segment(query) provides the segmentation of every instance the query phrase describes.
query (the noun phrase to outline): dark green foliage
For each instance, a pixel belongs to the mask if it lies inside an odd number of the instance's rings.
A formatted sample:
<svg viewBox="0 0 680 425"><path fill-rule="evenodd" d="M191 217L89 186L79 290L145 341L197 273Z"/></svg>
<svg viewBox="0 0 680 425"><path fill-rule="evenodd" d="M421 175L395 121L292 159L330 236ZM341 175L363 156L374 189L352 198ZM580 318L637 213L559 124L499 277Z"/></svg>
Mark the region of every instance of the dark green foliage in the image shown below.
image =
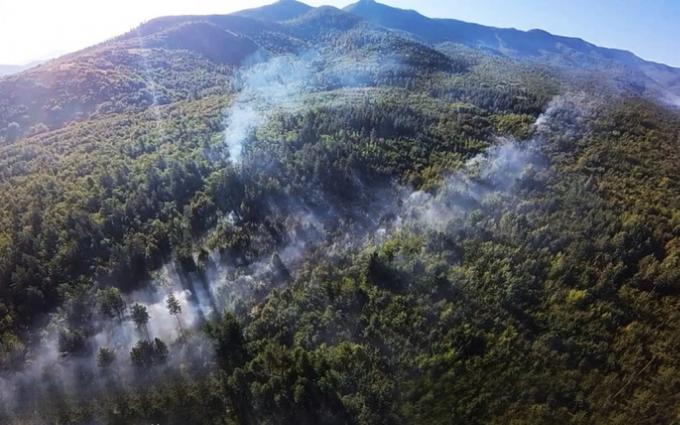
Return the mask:
<svg viewBox="0 0 680 425"><path fill-rule="evenodd" d="M133 321L134 321L138 328L144 328L147 324L149 320L150 316L149 315L146 307L140 304L136 303L131 308L131 317Z"/></svg>
<svg viewBox="0 0 680 425"><path fill-rule="evenodd" d="M560 143L546 143L544 151L554 165L527 176L515 198L486 203L455 226L423 234L397 233L382 244L346 253L347 259L332 261L317 253L289 287L275 291L243 322L228 314L208 326L222 371L210 391L219 395L232 420L241 423L452 423L624 423L647 420L673 424L677 400L675 372L680 366L673 353L677 343L677 299L663 282L670 282L676 256L677 196L669 196L678 188L670 184L651 189L629 175L631 168L617 165L633 149L636 159L660 176L672 176L678 153L671 150L678 127L675 118L649 104L626 100L600 113L587 143L572 145L567 152ZM637 127L636 117L654 110L657 118L647 131ZM653 131L656 150L634 147ZM655 199L655 207L626 198L628 192ZM616 144L609 140L615 127L620 129ZM626 214L616 213L625 204Z"/></svg>
<svg viewBox="0 0 680 425"><path fill-rule="evenodd" d="M175 296L174 294L170 294L166 302L166 306L168 310L171 315L179 315L182 311L181 305L179 301Z"/></svg>
<svg viewBox="0 0 680 425"><path fill-rule="evenodd" d="M165 343L156 337L153 341L140 340L135 347L133 347L130 353L130 359L133 365L140 368L144 368L162 364L167 360L168 354L168 349Z"/></svg>
<svg viewBox="0 0 680 425"><path fill-rule="evenodd" d="M185 231L191 218L184 210L206 196L213 202L210 190L228 186L235 194L234 199L220 199L220 205L229 210L240 204L238 187L233 188L234 175L223 163L207 161L204 155L211 150L208 136L219 128L219 100L213 99L170 111L165 125L159 130L154 114L77 124L57 134L47 133L3 147L0 157L0 195L3 200L0 222L0 293L11 311L16 313L23 323L14 322L14 331L28 324L38 315L63 301L58 288L75 282L92 281L99 276L125 290L135 287L148 271L161 264L163 259L191 241L193 233ZM211 219L205 218L197 230L211 225ZM215 209L196 211L210 216ZM182 117L193 117L186 121Z"/></svg>
<svg viewBox="0 0 680 425"><path fill-rule="evenodd" d="M223 370L232 371L236 368L243 365L247 359L247 352L245 346L245 342L241 325L236 317L230 313L226 312L218 320L208 323L206 329L206 333L213 339L218 362Z"/></svg>
<svg viewBox="0 0 680 425"><path fill-rule="evenodd" d="M119 290L115 288L108 288L97 291L96 296L100 311L104 315L110 317L115 317L122 321L126 306L121 294Z"/></svg>
<svg viewBox="0 0 680 425"><path fill-rule="evenodd" d="M110 349L105 347L101 347L97 354L97 364L100 368L105 369L111 366L115 360L116 356L114 351Z"/></svg>
<svg viewBox="0 0 680 425"><path fill-rule="evenodd" d="M81 331L77 330L73 331L71 330L65 330L60 332L59 339L58 343L60 352L66 355L71 354L83 354L87 347L85 335Z"/></svg>
<svg viewBox="0 0 680 425"><path fill-rule="evenodd" d="M237 17L213 17L190 25L180 17L151 21L138 31L47 66L44 73L65 82L64 92L30 74L1 81L0 92L25 84L39 102L29 106L0 98L0 308L0 361L4 366L21 359L33 334L29 329L47 313L55 314L61 355L79 360L94 358L93 323L104 318L132 319L145 336L129 353L137 381L125 386L110 372L126 365L104 346L95 355L102 372L78 370L76 383L90 383L85 398L65 393L56 376L45 374L45 390L20 388L15 392L30 402L20 412L0 406L2 423L35 423L178 424L339 424L676 423L680 401L680 187L678 183L680 116L640 97L619 97L588 78L448 44L429 46L366 25L334 9L308 13L293 6L292 20L281 25ZM221 26L233 26L260 46L288 52L323 40L315 91L305 96L303 109L272 111L271 119L248 138L240 164L225 160L223 112L232 102L230 68L211 62L238 63L253 45L242 38L221 50L201 50L202 36L241 37L220 32ZM184 338L170 346L148 335L149 311L139 303L126 309L125 298L166 261L174 260L181 272L201 279L208 275L214 250L238 268L260 262L269 269L265 286L233 302L235 311L209 318L204 328L215 356L177 365L171 352L198 350L196 330L181 328L182 304L171 294L165 306L177 319ZM437 193L446 177L464 167L466 161L498 143L497 136L538 140L541 164L526 172L509 193L469 202L468 209L447 222L377 234L378 221L402 199L399 190ZM289 244L291 233L315 242L290 265L278 251ZM580 90L583 95L560 98L567 106L551 109L540 131L534 124L556 94ZM305 213L321 221L327 234L321 235L294 220ZM589 99L607 99L589 109ZM43 117L45 104L55 109Z"/></svg>

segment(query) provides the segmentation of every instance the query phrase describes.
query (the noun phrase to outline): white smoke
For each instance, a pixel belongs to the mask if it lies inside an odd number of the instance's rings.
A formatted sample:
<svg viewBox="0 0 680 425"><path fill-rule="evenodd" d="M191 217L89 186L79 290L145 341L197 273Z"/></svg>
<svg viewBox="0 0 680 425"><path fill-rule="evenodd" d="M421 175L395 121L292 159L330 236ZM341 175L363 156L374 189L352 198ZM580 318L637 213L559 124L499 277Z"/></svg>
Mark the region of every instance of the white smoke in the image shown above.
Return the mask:
<svg viewBox="0 0 680 425"><path fill-rule="evenodd" d="M266 125L276 113L295 113L303 109L309 99L309 95L320 90L365 87L382 78L399 74L404 68L401 57L374 53L365 57L360 55L349 62L341 56L337 58L332 49L321 47L295 55L274 56L262 62L259 57L249 61L254 64L243 69L235 76L234 87L237 94L224 114L225 133L224 138L230 157L234 163L240 161L245 143L254 132ZM371 99L370 94L364 94L364 98Z"/></svg>
<svg viewBox="0 0 680 425"><path fill-rule="evenodd" d="M226 128L224 138L232 161L239 161L242 153L244 143L253 131L265 124L273 114L286 110L290 111L298 109L303 101L303 95L309 91L314 77L313 67L314 57L310 54L301 56L284 55L274 57L265 62L260 62L242 71L236 76L235 87L238 92L235 99L224 115Z"/></svg>

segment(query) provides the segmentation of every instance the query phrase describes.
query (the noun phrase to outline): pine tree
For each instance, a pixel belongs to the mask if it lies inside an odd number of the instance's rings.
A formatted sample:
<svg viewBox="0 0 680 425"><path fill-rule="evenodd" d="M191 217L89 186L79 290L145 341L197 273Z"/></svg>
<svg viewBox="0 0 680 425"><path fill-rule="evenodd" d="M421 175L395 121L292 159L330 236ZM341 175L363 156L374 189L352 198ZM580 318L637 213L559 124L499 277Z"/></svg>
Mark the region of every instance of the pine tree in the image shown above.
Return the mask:
<svg viewBox="0 0 680 425"><path fill-rule="evenodd" d="M115 360L116 356L114 351L110 349L105 347L101 347L97 354L97 364L100 368L105 369L109 367Z"/></svg>
<svg viewBox="0 0 680 425"><path fill-rule="evenodd" d="M183 327L181 322L180 315L182 311L181 303L172 292L168 297L166 302L166 306L168 310L171 315L175 316L177 321L180 334L183 334Z"/></svg>
<svg viewBox="0 0 680 425"><path fill-rule="evenodd" d="M147 308L143 305L137 303L132 306L131 311L131 316L137 327L140 331L144 330L147 336L147 339L150 339L148 330L147 325L150 317L148 313Z"/></svg>

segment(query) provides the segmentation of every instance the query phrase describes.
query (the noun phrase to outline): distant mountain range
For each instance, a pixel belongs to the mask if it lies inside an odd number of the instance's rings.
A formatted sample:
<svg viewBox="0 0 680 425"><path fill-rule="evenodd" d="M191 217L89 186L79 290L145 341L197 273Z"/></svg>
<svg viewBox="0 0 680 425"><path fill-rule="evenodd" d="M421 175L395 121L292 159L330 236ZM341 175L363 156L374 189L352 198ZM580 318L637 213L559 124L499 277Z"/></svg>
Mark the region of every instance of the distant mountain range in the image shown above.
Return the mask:
<svg viewBox="0 0 680 425"><path fill-rule="evenodd" d="M43 63L45 61L34 61L27 64L22 65L0 64L0 77L8 75L15 74Z"/></svg>
<svg viewBox="0 0 680 425"><path fill-rule="evenodd" d="M23 67L15 65L0 65L0 76L7 75L19 72L23 69Z"/></svg>
<svg viewBox="0 0 680 425"><path fill-rule="evenodd" d="M599 47L580 39L556 36L540 30L524 31L496 28L449 19L431 19L411 10L404 10L384 5L371 0L362 0L341 10L326 6L315 8L293 0L282 0L271 5L226 15L160 17L143 24L131 32L83 50L63 56L34 69L11 66L0 66L0 104L4 111L0 118L0 138L9 124L16 121L28 135L45 128L55 129L70 121L81 121L95 114L126 111L181 100L189 93L211 90L222 90L232 72L218 67L238 67L255 54L260 58L284 53L299 53L323 47L338 66L340 57L350 54L347 64L356 62L358 56L346 49L361 49L368 54L397 55L406 63L422 67L423 72L457 61L470 54L548 67L555 71L608 84L614 89L655 98L670 104L680 105L680 69L643 60L630 52ZM197 73L202 76L202 84L192 75ZM149 85L149 75L153 75L153 84Z"/></svg>
<svg viewBox="0 0 680 425"><path fill-rule="evenodd" d="M505 29L486 26L450 19L432 19L424 16L413 10L404 10L387 6L371 0L363 0L348 6L344 10L362 18L368 22L412 35L427 43L436 44L452 42L510 57L530 60L552 64L558 66L609 70L613 67L622 67L642 82L670 92L667 100L676 103L680 98L680 69L644 60L627 51L600 47L578 38L557 36L542 30L535 29L527 32L514 29Z"/></svg>
<svg viewBox="0 0 680 425"><path fill-rule="evenodd" d="M0 64L0 76L2 76L14 74L22 71L27 68L27 66L15 65L4 65Z"/></svg>
<svg viewBox="0 0 680 425"><path fill-rule="evenodd" d="M680 69L666 65L643 60L629 51L600 47L578 38L557 36L539 29L527 31L486 26L452 19L437 19L429 18L413 10L405 10L388 6L372 0L361 0L344 8L344 11L356 16L369 23L398 31L404 35L435 46L445 43L455 43L499 55L538 62L566 68L576 68L609 72L614 68L635 84L627 88L643 92L645 88L655 91L669 103L680 105ZM272 5L241 12L237 15L280 23L308 14L314 8L293 0L282 0Z"/></svg>

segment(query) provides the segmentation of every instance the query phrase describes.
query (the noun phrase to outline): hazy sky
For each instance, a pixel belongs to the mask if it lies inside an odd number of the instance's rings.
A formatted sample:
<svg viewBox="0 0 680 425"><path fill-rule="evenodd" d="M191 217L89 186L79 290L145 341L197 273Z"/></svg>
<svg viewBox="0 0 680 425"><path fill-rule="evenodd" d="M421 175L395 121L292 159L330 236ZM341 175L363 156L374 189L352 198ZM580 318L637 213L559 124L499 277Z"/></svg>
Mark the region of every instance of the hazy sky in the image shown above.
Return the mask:
<svg viewBox="0 0 680 425"><path fill-rule="evenodd" d="M454 18L489 25L522 29L541 28L556 34L580 37L599 45L630 50L642 57L680 67L680 0L384 0L381 2L399 7L416 9L427 16ZM0 0L0 64L20 64L76 50L128 31L143 21L162 15L224 13L270 3L274 0L4 0ZM316 5L326 4L342 7L353 0L308 0L307 4Z"/></svg>

